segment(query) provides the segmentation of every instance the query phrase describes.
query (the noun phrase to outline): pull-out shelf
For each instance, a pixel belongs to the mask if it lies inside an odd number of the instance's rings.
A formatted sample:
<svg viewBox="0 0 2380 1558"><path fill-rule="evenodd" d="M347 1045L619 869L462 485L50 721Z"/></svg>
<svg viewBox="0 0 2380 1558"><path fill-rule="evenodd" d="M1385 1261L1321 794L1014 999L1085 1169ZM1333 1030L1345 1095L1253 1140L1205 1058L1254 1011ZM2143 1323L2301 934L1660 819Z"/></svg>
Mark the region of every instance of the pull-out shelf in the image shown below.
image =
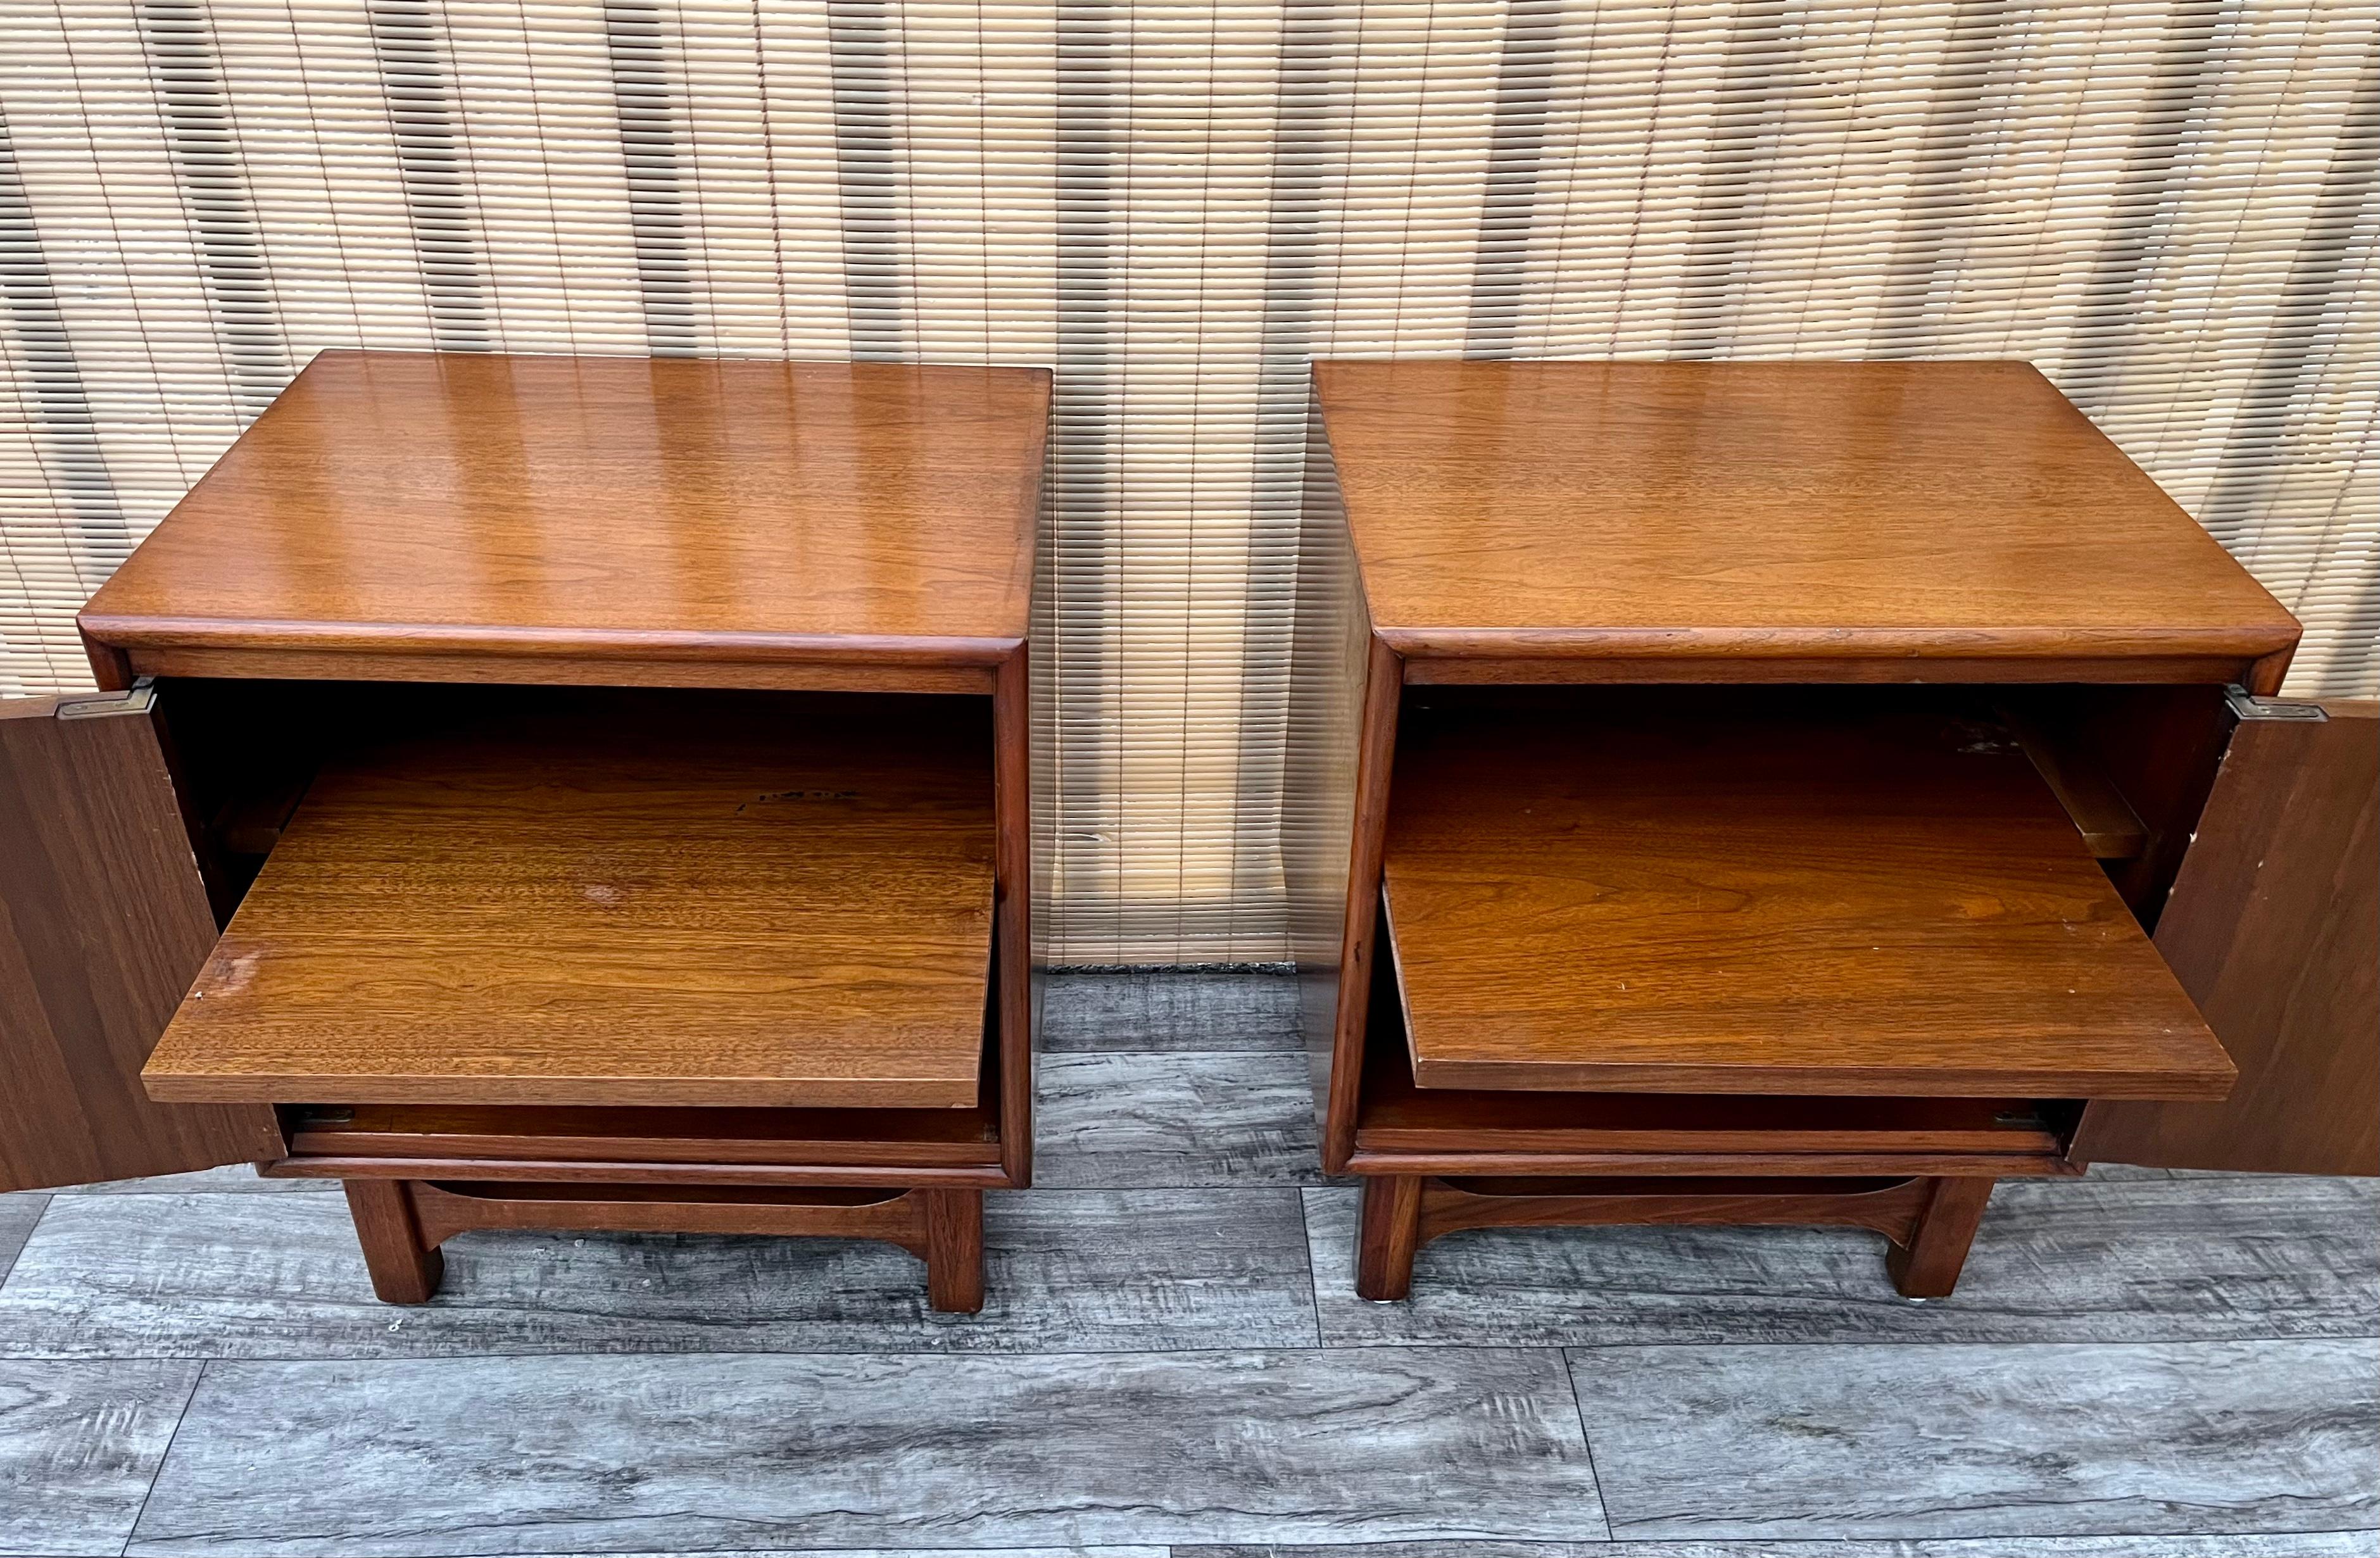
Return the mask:
<svg viewBox="0 0 2380 1558"><path fill-rule="evenodd" d="M1400 735L1383 858L1382 905L1415 1082L1423 1089L2056 1098L2221 1098L2234 1069L2034 766L2004 730L1876 689L1613 691L1546 718L1514 718L1512 709L1410 709Z"/></svg>
<svg viewBox="0 0 2380 1558"><path fill-rule="evenodd" d="M549 694L445 728L370 738L323 763L143 1073L157 1098L279 1103L979 1110L992 970L994 832L987 712L917 720L809 700L740 704L722 697Z"/></svg>
<svg viewBox="0 0 2380 1558"><path fill-rule="evenodd" d="M1372 995L1361 1109L1351 1166L1356 1173L1451 1175L1633 1175L1662 1177L1766 1174L1901 1175L1955 1173L2010 1177L2074 1174L2064 1154L2076 1111L2071 1102L2010 1097L1764 1095L1427 1089L1415 1086L1393 970L1384 967Z"/></svg>

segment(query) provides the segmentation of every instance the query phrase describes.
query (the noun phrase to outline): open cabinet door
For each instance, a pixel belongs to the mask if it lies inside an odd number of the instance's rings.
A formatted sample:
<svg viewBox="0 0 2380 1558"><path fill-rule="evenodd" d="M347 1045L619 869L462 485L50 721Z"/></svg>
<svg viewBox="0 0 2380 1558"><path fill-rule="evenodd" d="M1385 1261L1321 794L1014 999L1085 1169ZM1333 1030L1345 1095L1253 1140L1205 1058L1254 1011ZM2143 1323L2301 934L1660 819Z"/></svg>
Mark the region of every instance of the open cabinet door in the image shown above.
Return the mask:
<svg viewBox="0 0 2380 1558"><path fill-rule="evenodd" d="M140 1068L215 941L216 928L168 774L149 691L0 701L0 1191L144 1175L281 1156L271 1110L261 1106L165 1105L150 1102L140 1082Z"/></svg>
<svg viewBox="0 0 2380 1558"><path fill-rule="evenodd" d="M2095 1102L2086 1113L2071 1152L2075 1160L2255 1172L2380 1175L2380 853L2374 817L2380 773L2380 703L2321 704L2327 719L2268 717L2279 710L2251 706L2236 729L2154 939L2240 1071L2235 1091L2221 1104Z"/></svg>

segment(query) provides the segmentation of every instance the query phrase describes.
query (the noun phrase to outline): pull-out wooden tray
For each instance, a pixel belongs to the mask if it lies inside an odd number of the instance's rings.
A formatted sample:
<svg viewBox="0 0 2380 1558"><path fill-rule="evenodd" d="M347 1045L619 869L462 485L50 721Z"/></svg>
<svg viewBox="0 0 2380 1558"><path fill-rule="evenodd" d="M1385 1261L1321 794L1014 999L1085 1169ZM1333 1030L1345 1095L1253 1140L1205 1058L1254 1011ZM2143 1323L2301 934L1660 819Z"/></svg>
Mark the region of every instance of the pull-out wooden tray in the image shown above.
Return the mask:
<svg viewBox="0 0 2380 1558"><path fill-rule="evenodd" d="M2221 1098L2234 1068L2016 744L1939 712L1782 693L1763 703L1628 695L1524 723L1504 712L1412 711L1400 733L1385 847L1383 893L1415 1083L1426 1089L2052 1098Z"/></svg>
<svg viewBox="0 0 2380 1558"><path fill-rule="evenodd" d="M1393 967L1376 965L1354 1165L1366 1173L1633 1175L1662 1176L1737 1173L1756 1161L1763 1173L2056 1175L2074 1172L2064 1157L2074 1106L2067 1102L1982 1097L1696 1094L1416 1088Z"/></svg>
<svg viewBox="0 0 2380 1558"><path fill-rule="evenodd" d="M711 703L683 700L623 717L615 708L560 709L365 747L324 765L154 1053L143 1076L154 1098L291 1102L973 1109L980 1100L994 899L991 770L985 722L754 712L729 720Z"/></svg>

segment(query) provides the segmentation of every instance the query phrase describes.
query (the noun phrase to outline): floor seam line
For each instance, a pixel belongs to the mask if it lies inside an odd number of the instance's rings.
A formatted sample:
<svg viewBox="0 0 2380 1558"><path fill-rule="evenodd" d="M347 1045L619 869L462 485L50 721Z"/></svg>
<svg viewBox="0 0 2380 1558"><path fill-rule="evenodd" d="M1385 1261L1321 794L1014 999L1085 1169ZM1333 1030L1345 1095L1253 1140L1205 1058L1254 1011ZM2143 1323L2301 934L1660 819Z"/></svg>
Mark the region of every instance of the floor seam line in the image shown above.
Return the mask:
<svg viewBox="0 0 2380 1558"><path fill-rule="evenodd" d="M1184 1356L1270 1351L1589 1351L1738 1347L2156 1347L2362 1341L2380 1341L2380 1332L2312 1335L2183 1337L2129 1341L1939 1341L1925 1338L1873 1340L1744 1342L1731 1341L1578 1342L1384 1340L1377 1342L1039 1349L961 1348L721 1348L571 1349L523 1352L423 1352L378 1354L353 1352L277 1355L0 1351L0 1362L155 1362L295 1365L448 1362L476 1359L731 1357L868 1357L923 1358L1115 1357L1135 1356Z"/></svg>
<svg viewBox="0 0 2380 1558"><path fill-rule="evenodd" d="M128 1553L138 1535L138 1529L176 1444L212 1360L202 1359L192 1377L191 1383L146 1486L133 1520L128 1524L124 1540L118 1550L118 1558Z"/></svg>
<svg viewBox="0 0 2380 1558"><path fill-rule="evenodd" d="M2082 1543L2111 1541L2259 1540L2272 1538L2361 1534L2380 1529L2380 1526L2366 1527L2269 1528L2245 1531L2180 1532L2146 1530L2042 1532L2026 1532L1974 1537L1885 1537L1881 1536L1744 1537L1613 1537L1612 1542L1669 1544L1699 1542L1745 1550L1748 1558L1773 1558L1767 1549L1803 1545L1840 1545L1847 1542L1894 1543L1930 1543L2002 1541ZM1750 1544L1765 1544L1756 1552Z"/></svg>
<svg viewBox="0 0 2380 1558"><path fill-rule="evenodd" d="M689 1358L747 1359L765 1357L797 1359L853 1358L1002 1361L1019 1358L1105 1360L1143 1357L1203 1357L1259 1354L1321 1353L1341 1350L1388 1351L1402 1345L1351 1348L1305 1344L1243 1344L1203 1347L1144 1347L1054 1351L821 1349L691 1349L681 1351L569 1350L525 1353L463 1352L373 1355L343 1354L196 1357L165 1355L0 1355L0 1362L112 1363L145 1362L243 1366L384 1365L496 1361L584 1360L655 1361ZM1557 1347L1505 1343L1465 1343L1407 1349L1435 1353L1515 1353L1561 1350Z"/></svg>
<svg viewBox="0 0 2380 1558"><path fill-rule="evenodd" d="M1568 1346L1556 1349L1556 1355L1573 1404L1573 1407L1582 1431L1582 1440L1597 1491L1598 1515L1605 1528L1604 1541L1614 1542L1618 1540L1609 1508L1609 1495L1602 1479L1593 1446L1593 1435L1588 1423L1578 1384L1574 1360Z"/></svg>
<svg viewBox="0 0 2380 1558"><path fill-rule="evenodd" d="M1305 1198L1301 1188L1296 1198L1301 1239L1309 1282L1309 1303L1315 1324L1316 1344L1318 1350L1331 1350L1325 1334L1319 1307L1319 1272L1314 1258L1314 1240L1307 1216Z"/></svg>

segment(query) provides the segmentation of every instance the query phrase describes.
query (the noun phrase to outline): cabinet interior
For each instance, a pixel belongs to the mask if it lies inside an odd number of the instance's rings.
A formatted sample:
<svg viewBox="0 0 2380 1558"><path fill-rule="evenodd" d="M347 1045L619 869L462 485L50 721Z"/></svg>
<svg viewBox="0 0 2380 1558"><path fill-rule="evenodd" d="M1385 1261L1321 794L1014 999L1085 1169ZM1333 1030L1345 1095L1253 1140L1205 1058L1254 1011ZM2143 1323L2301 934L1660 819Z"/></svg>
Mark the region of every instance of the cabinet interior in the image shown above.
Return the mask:
<svg viewBox="0 0 2380 1558"><path fill-rule="evenodd" d="M1403 689L1390 784L1378 956L1374 965L1356 1146L1359 1160L1426 1152L1875 1154L2061 1158L2086 1097L2122 1093L2125 1065L2165 1072L2141 1089L2219 1088L2225 1064L2140 932L2153 925L2220 751L2223 693L2214 687L2023 685L1679 687L1430 685ZM1537 1004L1535 1035L1557 1034L1595 959L1645 955L1673 985L1645 1007L1692 1006L1694 992L1659 952L1666 921L1682 947L1704 948L1763 907L1750 896L1712 908L1695 882L1660 880L1682 850L1723 854L1728 804L1679 797L1704 783L1692 765L1707 761L1755 820L1771 803L1800 830L1779 846L1840 875L1846 895L1866 892L1886 873L1922 895L1928 861L1922 853L1879 863L1878 812L1925 813L1934 802L1905 788L1964 772L1923 755L1894 772L1895 744L1914 739L1997 763L1991 782L1938 797L1945 838L1973 827L1976 860L2030 848L2046 871L2033 943L2016 941L1997 969L2009 990L2023 990L2032 955L2057 971L2068 916L2097 919L2112 948L2103 995L2135 1016L2142 1047L2096 1078L1960 1089L1950 1057L1912 1033L1910 1086L1811 1073L1822 1087L1779 1086L1771 1063L1810 1059L1769 1050L1746 1070L1757 1088L1712 1090L1710 1067L1682 1067L1665 1089L1657 1060L1608 1085L1592 1070L1529 1069L1528 1041L1515 1041L1508 1071L1483 1066L1473 1019L1504 1021ZM1533 895L1527 879L1597 855L1578 838L1597 826L1612 830L1610 895L1674 893L1674 919L1609 928L1597 891ZM1439 1029L1463 1053L1427 1075L1409 1024L1408 964L1430 963ZM1627 815L1594 812L1595 785L1573 779L1608 763L1643 801ZM1458 963L1482 993L1477 1014L1446 1002ZM1742 860L1773 845L1755 822L1731 845ZM1577 1006L1578 1029L1615 1018L1609 1004ZM2188 1020L2197 1048L2168 1043L2163 1029ZM1829 743L1883 754L1830 764ZM1674 815L1680 832L1703 828L1700 843L1658 837ZM1841 819L1840 847L1820 839L1831 808ZM1864 1059L1890 1058L1898 1037L1888 1032ZM2000 896L2010 906L2030 895L2021 879ZM1761 793L1772 766L1781 790ZM2062 813L2072 832L2041 823ZM1447 912L1469 892L1468 915Z"/></svg>
<svg viewBox="0 0 2380 1558"><path fill-rule="evenodd" d="M2212 785L2228 736L2224 688L2206 684L1949 684L1748 685L1682 684L1670 686L1415 684L1402 689L1398 728L1406 736L1430 726L1474 719L1534 722L1552 728L1665 717L1685 724L1936 715L1976 741L2022 751L2144 928L2152 931Z"/></svg>
<svg viewBox="0 0 2380 1558"><path fill-rule="evenodd" d="M338 1154L771 1162L868 1156L865 1142L895 1140L955 1163L996 1158L999 1100L991 710L988 697L402 684L186 681L160 688L169 746L225 934L149 1066L154 1088L281 1104L293 1144Z"/></svg>
<svg viewBox="0 0 2380 1558"><path fill-rule="evenodd" d="M578 716L642 730L699 721L731 732L739 726L808 722L820 727L821 751L832 752L836 734L917 727L947 731L970 749L987 796L991 783L991 713L990 698L978 695L573 687L435 682L163 678L158 685L158 707L175 774L222 922L228 920L324 762L360 749L518 721Z"/></svg>

